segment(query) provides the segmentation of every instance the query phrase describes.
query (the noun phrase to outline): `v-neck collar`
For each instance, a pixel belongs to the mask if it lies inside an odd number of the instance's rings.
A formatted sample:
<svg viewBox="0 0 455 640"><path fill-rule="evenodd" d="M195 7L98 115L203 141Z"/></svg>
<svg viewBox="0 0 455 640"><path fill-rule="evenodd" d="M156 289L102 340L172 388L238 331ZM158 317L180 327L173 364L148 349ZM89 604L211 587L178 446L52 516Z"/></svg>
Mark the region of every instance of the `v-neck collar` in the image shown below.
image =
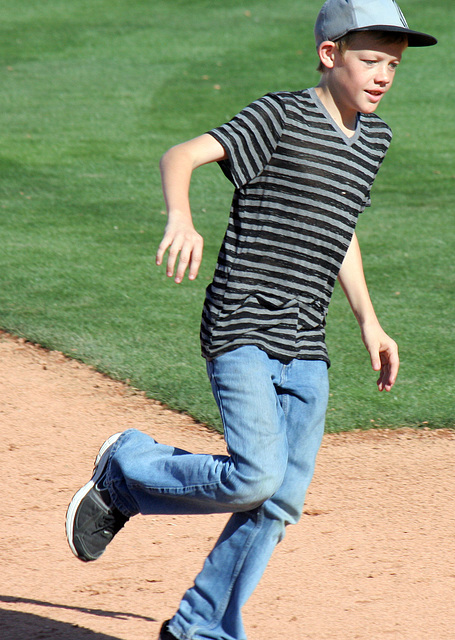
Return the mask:
<svg viewBox="0 0 455 640"><path fill-rule="evenodd" d="M357 113L356 128L352 136L348 136L340 127L336 122L327 109L321 100L318 95L315 87L309 89L311 96L324 115L336 132L343 140L348 146L352 146L358 139L360 134L361 126L360 118L360 114Z"/></svg>

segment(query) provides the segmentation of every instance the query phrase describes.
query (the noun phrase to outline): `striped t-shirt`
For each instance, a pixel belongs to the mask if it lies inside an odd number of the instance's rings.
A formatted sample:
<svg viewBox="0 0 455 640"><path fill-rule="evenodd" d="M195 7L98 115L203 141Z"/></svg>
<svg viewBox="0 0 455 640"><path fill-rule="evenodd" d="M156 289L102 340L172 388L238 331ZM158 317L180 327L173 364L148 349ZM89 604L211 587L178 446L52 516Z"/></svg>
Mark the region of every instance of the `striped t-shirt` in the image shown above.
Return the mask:
<svg viewBox="0 0 455 640"><path fill-rule="evenodd" d="M273 357L286 361L294 358L329 361L325 341L325 318L337 276L354 231L359 213L370 204L370 190L391 140L391 130L379 117L373 114L359 114L356 130L352 137L347 137L335 123L313 89L303 91L268 94L250 105L228 123L208 132L222 144L229 158L219 164L235 187L228 226L219 255L212 283L208 286L202 315L201 334L202 355L209 359L243 345L256 345Z"/></svg>

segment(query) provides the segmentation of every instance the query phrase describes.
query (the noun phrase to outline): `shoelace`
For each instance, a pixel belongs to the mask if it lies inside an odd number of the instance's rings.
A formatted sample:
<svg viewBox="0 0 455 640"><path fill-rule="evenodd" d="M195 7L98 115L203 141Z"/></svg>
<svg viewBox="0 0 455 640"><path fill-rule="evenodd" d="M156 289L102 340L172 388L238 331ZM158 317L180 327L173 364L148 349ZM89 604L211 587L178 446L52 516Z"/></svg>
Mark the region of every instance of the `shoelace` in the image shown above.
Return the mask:
<svg viewBox="0 0 455 640"><path fill-rule="evenodd" d="M120 529L124 527L129 518L125 516L115 509L115 511L113 510L109 513L105 513L100 516L98 526L95 532L100 533L108 537L113 537L117 534Z"/></svg>
<svg viewBox="0 0 455 640"><path fill-rule="evenodd" d="M96 484L96 488L104 503L109 509L109 511L100 513L95 531L95 533L100 533L110 538L114 537L125 524L130 519L111 505L111 498L103 482L104 478L101 478L99 482Z"/></svg>

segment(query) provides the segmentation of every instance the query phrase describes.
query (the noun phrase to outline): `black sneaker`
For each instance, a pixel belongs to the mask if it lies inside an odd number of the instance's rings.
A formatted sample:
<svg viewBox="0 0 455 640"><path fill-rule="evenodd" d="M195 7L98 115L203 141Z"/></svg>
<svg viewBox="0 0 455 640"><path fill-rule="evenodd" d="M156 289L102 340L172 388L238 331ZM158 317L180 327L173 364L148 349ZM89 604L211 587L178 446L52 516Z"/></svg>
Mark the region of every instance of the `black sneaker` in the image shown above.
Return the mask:
<svg viewBox="0 0 455 640"><path fill-rule="evenodd" d="M159 640L178 640L168 629L168 625L170 621L171 620L166 620L163 624L161 628L160 633Z"/></svg>
<svg viewBox="0 0 455 640"><path fill-rule="evenodd" d="M104 485L105 469L111 447L121 434L117 433L109 438L102 446L96 458L92 479L80 489L74 496L68 508L66 518L66 533L69 545L75 556L85 562L94 561L100 557L108 544L129 519L113 506L109 493Z"/></svg>

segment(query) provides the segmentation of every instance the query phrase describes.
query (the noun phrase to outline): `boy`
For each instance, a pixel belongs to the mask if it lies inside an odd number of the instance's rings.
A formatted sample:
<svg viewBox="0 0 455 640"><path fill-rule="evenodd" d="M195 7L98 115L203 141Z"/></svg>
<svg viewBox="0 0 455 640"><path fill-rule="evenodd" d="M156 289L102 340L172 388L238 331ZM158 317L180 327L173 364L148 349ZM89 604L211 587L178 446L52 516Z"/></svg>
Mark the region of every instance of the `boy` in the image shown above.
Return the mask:
<svg viewBox="0 0 455 640"><path fill-rule="evenodd" d="M328 392L327 373L329 361L325 344L325 315L337 277L356 316L374 371L379 371L378 390L391 390L398 371L398 346L382 329L376 317L364 279L360 252L354 229L359 214L369 203L369 192L392 137L389 128L374 113L384 94L389 90L405 47L436 44L434 37L410 30L394 0L327 0L317 19L315 33L322 77L318 87L304 91L269 94L243 110L231 122L166 152L160 165L169 220L155 260L159 266L168 250L166 274L181 283L187 268L190 280L196 278L202 255L202 239L193 227L188 196L191 173L197 167L216 160L235 187L229 224L203 310L201 342L213 391L221 412L229 456L195 455L163 445L135 429L111 437L100 449L92 479L74 496L67 513L67 534L71 550L84 562L97 559L128 518L136 514L231 512L232 516L192 587L185 593L175 617L162 625L160 640L246 640L240 611L257 584L277 543L282 539L286 525L298 522L322 437Z"/></svg>

